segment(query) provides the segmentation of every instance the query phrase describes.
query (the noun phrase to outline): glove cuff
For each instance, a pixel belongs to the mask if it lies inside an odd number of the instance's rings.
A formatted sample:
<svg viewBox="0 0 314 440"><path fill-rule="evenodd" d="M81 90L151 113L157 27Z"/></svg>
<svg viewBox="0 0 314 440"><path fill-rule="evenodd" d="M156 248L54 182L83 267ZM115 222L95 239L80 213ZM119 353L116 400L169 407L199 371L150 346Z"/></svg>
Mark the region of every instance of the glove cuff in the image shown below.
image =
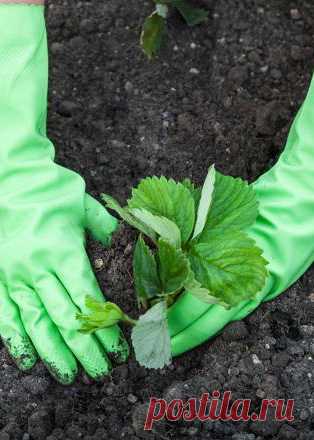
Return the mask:
<svg viewBox="0 0 314 440"><path fill-rule="evenodd" d="M38 5L44 5L45 1L46 0L0 0L0 4L21 4Z"/></svg>

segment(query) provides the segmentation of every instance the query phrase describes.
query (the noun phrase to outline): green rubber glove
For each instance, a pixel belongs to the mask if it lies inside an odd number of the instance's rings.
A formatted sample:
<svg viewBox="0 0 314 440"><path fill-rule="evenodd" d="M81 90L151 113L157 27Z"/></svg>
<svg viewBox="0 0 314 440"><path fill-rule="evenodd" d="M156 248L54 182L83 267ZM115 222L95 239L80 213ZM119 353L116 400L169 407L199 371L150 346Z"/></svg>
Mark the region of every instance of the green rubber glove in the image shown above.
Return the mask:
<svg viewBox="0 0 314 440"><path fill-rule="evenodd" d="M182 296L169 311L169 324L172 337L172 350L174 357L204 342L222 330L224 326L232 321L241 320L253 311L264 301L271 300L285 290L301 276L314 260L314 78L306 99L291 128L286 147L276 165L253 184L260 204L259 209L260 213L254 225L247 230L249 234L264 252L264 256L270 263L268 267L269 275L264 289L258 295L256 300L243 302L239 305L229 310L217 305L209 306L199 301L189 294Z"/></svg>
<svg viewBox="0 0 314 440"><path fill-rule="evenodd" d="M0 247L0 335L21 370L31 368L39 355L53 375L62 383L69 383L73 381L77 372L77 360L91 377L99 378L108 373L110 367L109 354L117 361L125 361L128 355L128 347L118 327L99 331L95 335L84 335L78 332L80 325L76 318L76 312L85 310L85 295L90 295L97 299L103 299L85 250L85 229L89 229L97 239L108 245L112 232L116 229L117 221L96 201L86 194L84 181L79 175L54 163L54 149L45 132L47 101L47 48L43 6L39 5L40 0L24 0L37 5L17 4L5 4L0 0Z"/></svg>

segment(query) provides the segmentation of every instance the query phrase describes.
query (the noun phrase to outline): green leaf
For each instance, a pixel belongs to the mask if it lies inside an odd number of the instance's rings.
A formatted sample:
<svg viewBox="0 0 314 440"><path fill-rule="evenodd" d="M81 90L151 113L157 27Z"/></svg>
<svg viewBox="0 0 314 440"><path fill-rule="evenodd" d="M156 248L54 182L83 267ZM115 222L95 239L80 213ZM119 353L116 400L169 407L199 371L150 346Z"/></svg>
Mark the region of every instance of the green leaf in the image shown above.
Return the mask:
<svg viewBox="0 0 314 440"><path fill-rule="evenodd" d="M196 224L194 230L193 239L200 235L204 228L210 208L212 199L212 195L214 190L215 180L215 169L213 164L209 169L209 170L202 189L201 196L198 208Z"/></svg>
<svg viewBox="0 0 314 440"><path fill-rule="evenodd" d="M201 283L198 282L195 278L195 276L192 270L191 270L188 278L184 285L185 289L188 293L193 295L195 297L202 302L209 304L219 304L225 307L229 307L227 306L229 305L221 301L216 297L212 295L210 291L206 288L202 287Z"/></svg>
<svg viewBox="0 0 314 440"><path fill-rule="evenodd" d="M195 186L191 181L190 179L186 178L181 182L190 192L194 200L195 208L197 211L201 196L201 189L196 187Z"/></svg>
<svg viewBox="0 0 314 440"><path fill-rule="evenodd" d="M225 176L216 171L215 185L211 207L203 233L199 236L198 241L203 242L208 242L207 233L211 233L212 229L218 228L227 229L233 228L238 230L242 230L254 223L258 214L258 203L253 188L240 178L234 178L229 176Z"/></svg>
<svg viewBox="0 0 314 440"><path fill-rule="evenodd" d="M132 216L128 208L121 207L119 203L112 197L103 193L101 196L106 205L106 207L118 213L121 218L128 224L141 232L145 235L149 237L155 242L157 238L153 230Z"/></svg>
<svg viewBox="0 0 314 440"><path fill-rule="evenodd" d="M176 247L181 247L181 234L179 229L175 223L165 217L157 216L152 214L145 209L131 209L130 212L141 222L154 231L162 238L168 241Z"/></svg>
<svg viewBox="0 0 314 440"><path fill-rule="evenodd" d="M161 287L157 269L157 264L153 254L149 248L145 243L141 235L138 239L135 249L133 259L133 270L136 293L139 303L146 307L147 305L147 300L156 297L161 291Z"/></svg>
<svg viewBox="0 0 314 440"><path fill-rule="evenodd" d="M191 6L187 0L171 0L171 4L178 10L185 20L186 22L189 26L193 26L205 21L207 21L208 17L208 11L204 10L205 9L198 8Z"/></svg>
<svg viewBox="0 0 314 440"><path fill-rule="evenodd" d="M194 201L189 189L180 183L176 183L173 179L167 179L164 177L158 177L154 176L143 179L138 186L132 190L132 198L127 202L130 209L146 209L154 215L165 217L175 223L180 228L182 242L185 243L190 237L194 226L195 218L195 210Z"/></svg>
<svg viewBox="0 0 314 440"><path fill-rule="evenodd" d="M93 298L91 296L87 296L85 302L86 308L92 312L88 314L77 313L76 317L82 324L80 331L84 333L88 333L104 328L111 327L118 323L119 321L123 320L125 316L121 309L115 304L110 302L101 302L97 301Z"/></svg>
<svg viewBox="0 0 314 440"><path fill-rule="evenodd" d="M178 291L183 288L185 282L189 274L189 263L188 259L181 250L176 248L166 241L159 239L158 244L159 275L161 280L162 292L167 295L174 293Z"/></svg>
<svg viewBox="0 0 314 440"><path fill-rule="evenodd" d="M267 262L262 256L262 252L255 244L254 240L248 237L246 233L240 231L220 229L216 229L207 234L208 242L195 244L189 251L189 257L192 269L195 274L195 278L206 288L218 299L220 303L224 303L230 306L234 306L243 300L254 298L257 293L263 288L266 280L267 272L266 268Z"/></svg>
<svg viewBox="0 0 314 440"><path fill-rule="evenodd" d="M170 336L167 321L167 307L165 301L158 303L151 308L143 315L139 319L132 332L132 341L137 361L144 367L158 369L170 364L171 360L171 349Z"/></svg>
<svg viewBox="0 0 314 440"><path fill-rule="evenodd" d="M149 59L151 59L156 55L160 48L162 43L163 38L166 32L166 22L165 18L160 15L156 11L145 19L141 35L140 42L142 49Z"/></svg>

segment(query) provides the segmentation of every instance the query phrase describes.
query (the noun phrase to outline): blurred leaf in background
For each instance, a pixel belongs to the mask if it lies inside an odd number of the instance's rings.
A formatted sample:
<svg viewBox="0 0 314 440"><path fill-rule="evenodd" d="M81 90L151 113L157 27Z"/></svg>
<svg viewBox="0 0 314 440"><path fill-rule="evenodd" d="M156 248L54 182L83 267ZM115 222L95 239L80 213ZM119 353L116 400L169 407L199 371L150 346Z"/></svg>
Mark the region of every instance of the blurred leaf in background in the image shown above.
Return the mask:
<svg viewBox="0 0 314 440"><path fill-rule="evenodd" d="M150 16L145 19L142 30L140 41L141 46L144 52L147 56L150 59L154 58L158 52L162 44L166 34L167 20L169 13L169 8L174 8L179 12L189 26L193 26L201 23L207 20L208 16L208 12L206 10L192 5L189 0L154 0L156 7L154 12Z"/></svg>

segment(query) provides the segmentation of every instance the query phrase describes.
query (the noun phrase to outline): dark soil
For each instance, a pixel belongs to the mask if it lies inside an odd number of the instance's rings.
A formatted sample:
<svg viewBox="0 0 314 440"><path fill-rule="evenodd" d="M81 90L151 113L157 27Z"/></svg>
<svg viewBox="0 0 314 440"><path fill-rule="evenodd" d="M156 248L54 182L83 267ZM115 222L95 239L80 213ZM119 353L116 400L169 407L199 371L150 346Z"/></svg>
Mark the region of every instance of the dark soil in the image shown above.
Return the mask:
<svg viewBox="0 0 314 440"><path fill-rule="evenodd" d="M86 179L88 190L95 195L106 192L123 200L129 193L131 186L145 175L162 174L176 178L189 177L199 183L204 178L208 165L214 162L222 172L253 180L273 164L283 147L290 123L306 92L313 67L314 45L314 8L312 0L204 0L202 4L210 10L209 23L190 29L176 15L170 19L168 40L158 60L152 63L147 61L139 49L138 42L141 23L152 8L151 2L136 0L78 1L50 0L47 12L51 59L50 80L49 134L56 146L58 161L82 174ZM295 398L295 421L290 424L268 421L264 423L156 423L156 432L145 437L159 439L208 439L215 440L314 439L314 325L314 272L311 268L298 283L274 301L266 304L244 321L230 325L220 336L176 360L167 371L148 371L138 366L134 360L113 370L112 376L103 383L93 383L82 375L72 387L57 386L40 363L28 376L17 371L3 348L0 354L0 439L68 440L135 439L145 438L143 427L146 405L150 396L171 398L192 396L199 397L204 390L231 390L235 398L252 398L254 407L259 407L262 398ZM105 264L97 272L102 288L133 315L135 311L130 271L134 235L125 227L116 239L113 248L106 251L92 242L90 250L92 262L101 258Z"/></svg>

